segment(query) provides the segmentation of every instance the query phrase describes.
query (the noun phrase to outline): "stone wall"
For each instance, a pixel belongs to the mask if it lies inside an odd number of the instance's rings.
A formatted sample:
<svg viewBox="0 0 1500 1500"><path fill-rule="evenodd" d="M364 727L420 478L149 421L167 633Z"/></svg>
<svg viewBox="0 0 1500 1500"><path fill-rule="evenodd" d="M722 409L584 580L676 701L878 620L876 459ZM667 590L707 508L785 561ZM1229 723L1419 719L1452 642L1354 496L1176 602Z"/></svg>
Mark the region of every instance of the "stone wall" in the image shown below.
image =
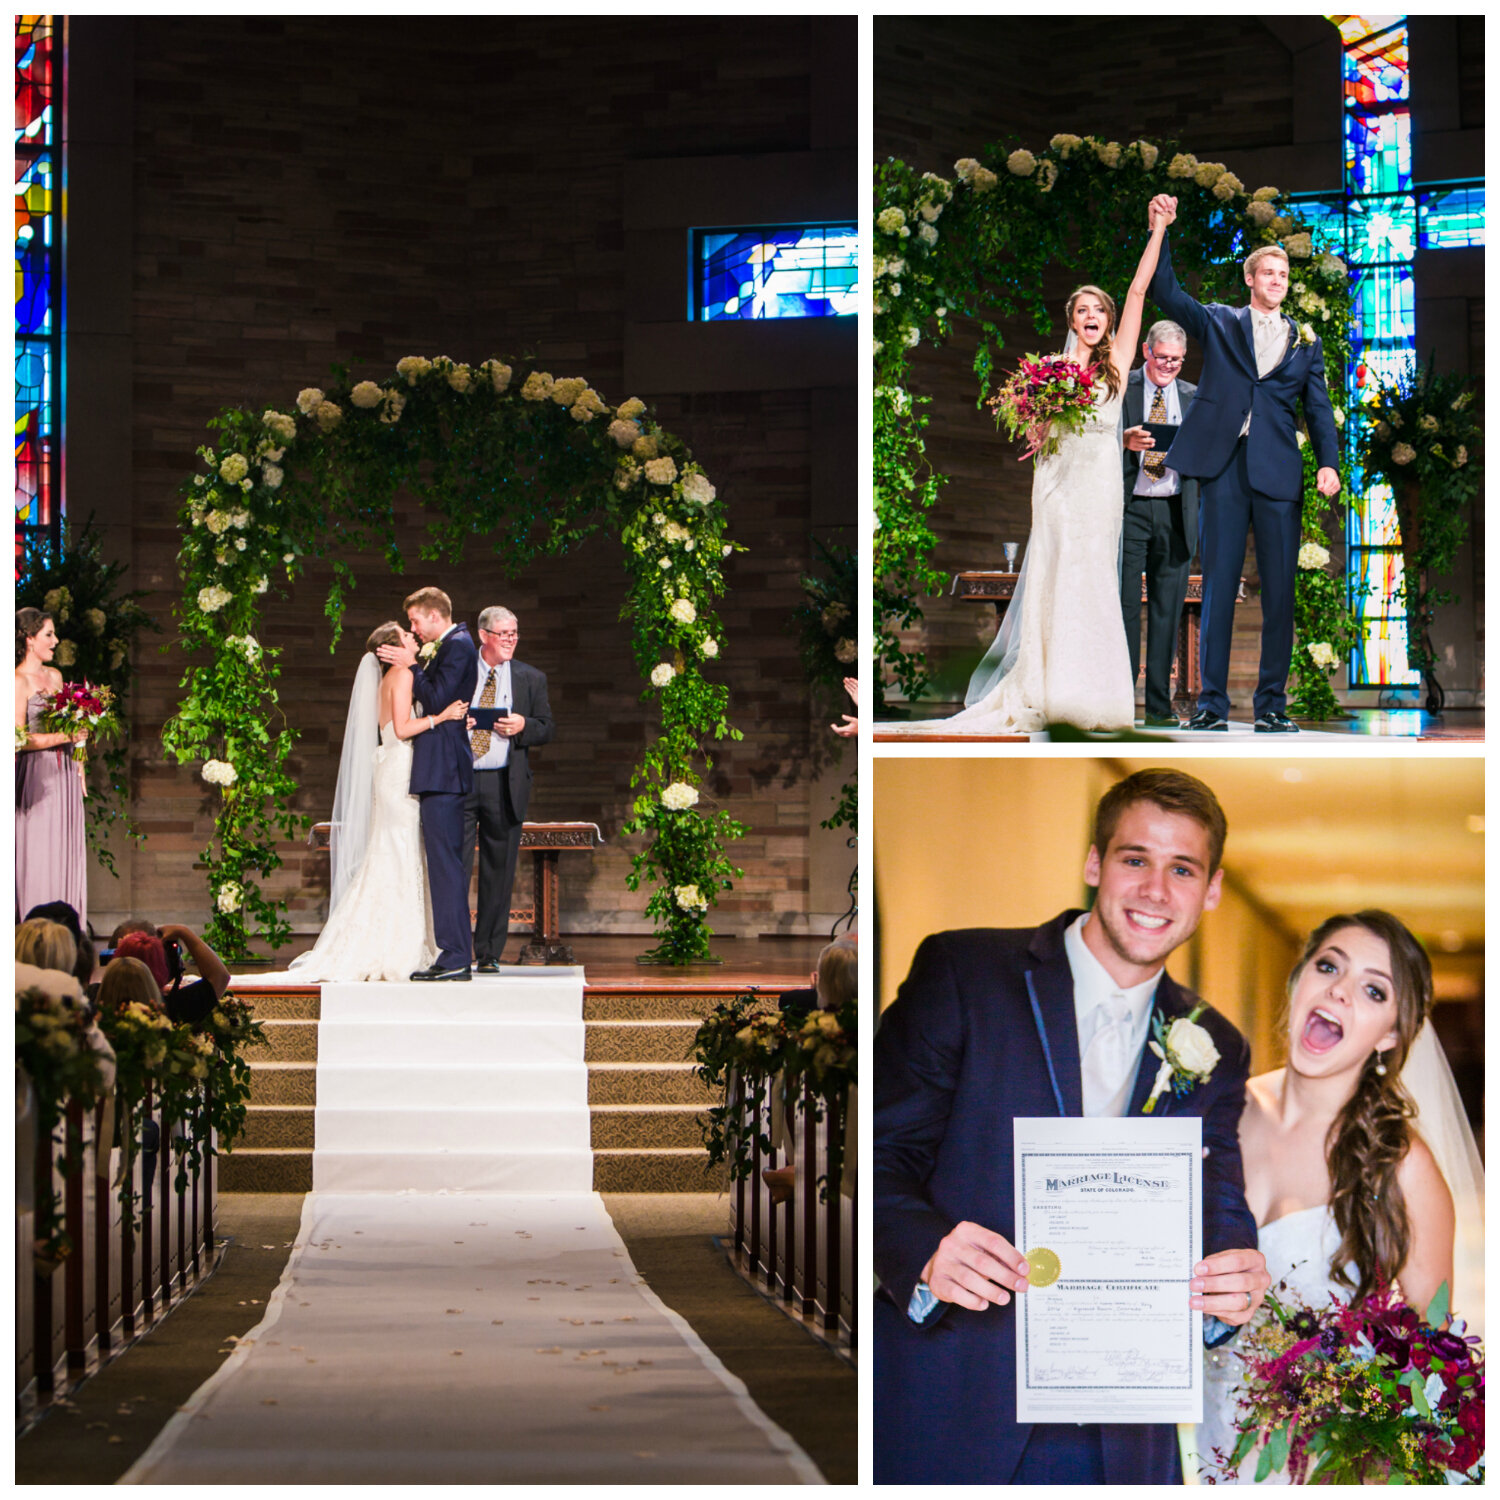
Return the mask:
<svg viewBox="0 0 1500 1500"><path fill-rule="evenodd" d="M96 510L170 638L177 538L175 492L214 413L231 402L282 404L337 363L379 379L406 353L535 357L556 373L584 373L612 402L640 394L700 458L732 513L732 535L751 548L729 566L723 670L744 742L719 756L709 789L753 830L735 852L746 873L714 922L719 931L803 930L824 920L810 905L809 829L826 813L808 800L809 707L787 622L815 532L853 526L852 482L834 516L814 504L813 469L836 434L814 431L816 414L847 411L825 388L854 386L854 328L818 331L820 384L798 375L809 333L791 324L744 329L773 343L788 374L767 388L742 389L730 354L684 381L624 390L632 263L626 253L627 181L637 162L721 156L723 197L766 156L831 158L819 212L853 216L853 23L798 19L761 22L440 18L424 29L403 17L74 18L73 53L102 85L83 109L78 148L84 171L130 132L129 192L116 183L124 222L85 224L75 241L74 282L100 283L129 259L129 339L94 349L80 373L92 406L116 422L116 462L103 462L104 422L69 496L74 517ZM399 513L400 577L378 556L359 556L346 636L332 655L322 602L332 569L316 562L285 596L268 596L262 639L283 649L282 706L300 738L290 767L300 783L299 811L328 815L350 682L365 634L422 582L447 587L461 616L504 602L521 618L520 657L549 674L556 743L536 753L532 817L597 820L607 847L564 877L565 924L576 930L648 930L623 882L631 850L615 836L630 809L629 775L651 724L619 612L625 575L607 534L509 579L502 538L476 538L462 567L420 561L425 521L412 500ZM202 782L162 757L158 735L176 703L183 659L148 642L138 656L133 792L146 843L90 896L96 914L135 910L202 921L207 891L194 862L213 828ZM326 862L289 843L271 889L290 898L295 924L316 927L326 901ZM671 258L686 293L686 237L655 250ZM764 192L743 222L764 222Z"/></svg>

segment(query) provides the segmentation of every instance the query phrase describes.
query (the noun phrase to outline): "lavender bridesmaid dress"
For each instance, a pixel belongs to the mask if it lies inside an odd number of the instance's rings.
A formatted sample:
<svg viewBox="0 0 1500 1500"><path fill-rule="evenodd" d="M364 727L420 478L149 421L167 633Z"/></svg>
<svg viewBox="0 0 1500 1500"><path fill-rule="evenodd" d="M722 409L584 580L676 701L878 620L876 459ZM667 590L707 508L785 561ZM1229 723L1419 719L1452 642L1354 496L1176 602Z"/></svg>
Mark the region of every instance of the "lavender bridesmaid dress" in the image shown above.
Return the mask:
<svg viewBox="0 0 1500 1500"><path fill-rule="evenodd" d="M81 925L87 922L87 881L85 821L81 780L68 746L16 753L15 855L16 877L16 918L19 922L33 907L51 901L65 901L77 911ZM40 693L28 700L27 721L29 732L41 733L41 715L48 696Z"/></svg>

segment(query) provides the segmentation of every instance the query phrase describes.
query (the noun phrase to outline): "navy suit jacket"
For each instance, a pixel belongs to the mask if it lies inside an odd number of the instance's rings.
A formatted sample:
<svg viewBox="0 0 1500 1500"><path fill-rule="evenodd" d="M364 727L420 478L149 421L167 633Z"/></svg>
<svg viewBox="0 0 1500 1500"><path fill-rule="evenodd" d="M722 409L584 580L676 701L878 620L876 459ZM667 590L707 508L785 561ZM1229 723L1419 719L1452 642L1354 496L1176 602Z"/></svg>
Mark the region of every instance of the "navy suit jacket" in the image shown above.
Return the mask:
<svg viewBox="0 0 1500 1500"><path fill-rule="evenodd" d="M1296 322L1282 314L1288 344L1280 362L1265 378L1259 378L1250 308L1199 303L1179 285L1173 269L1168 235L1164 240L1151 287L1151 298L1203 345L1203 362L1197 394L1167 455L1167 464L1183 475L1212 480L1228 466L1246 416L1252 415L1247 454L1251 484L1262 494L1281 500L1299 500L1303 494L1302 463L1296 436L1296 404L1301 400L1318 466L1338 468L1339 438L1327 389L1321 340L1301 343Z"/></svg>
<svg viewBox="0 0 1500 1500"><path fill-rule="evenodd" d="M975 1312L950 1304L919 1326L906 1313L914 1288L941 1239L961 1221L972 1221L1014 1240L1013 1118L1057 1116L1059 1093L1068 1116L1082 1115L1081 1066L1065 929L1080 913L1070 910L1037 929L975 929L938 934L924 940L875 1040L874 1266L880 1285L875 1307L876 1483L1011 1483L1031 1429L1017 1423L1014 1305ZM1203 1120L1203 1253L1257 1246L1256 1224L1245 1202L1238 1136L1250 1050L1236 1028L1209 1009L1198 1020L1209 1031L1221 1058L1210 1079L1180 1098L1163 1094L1155 1115L1199 1114ZM1100 1427L1108 1482L1173 1483L1177 1472L1175 1429L1166 1426L1108 1425ZM1153 1002L1167 1023L1191 1010L1197 999L1163 973ZM1160 1062L1144 1047L1128 1113L1139 1116Z"/></svg>
<svg viewBox="0 0 1500 1500"><path fill-rule="evenodd" d="M412 794L433 793L467 794L473 784L473 760L465 723L462 718L440 724L415 736L409 789ZM429 715L438 713L456 700L471 701L477 661L477 650L465 624L460 623L442 639L435 657L424 667L420 662L413 668L413 694Z"/></svg>

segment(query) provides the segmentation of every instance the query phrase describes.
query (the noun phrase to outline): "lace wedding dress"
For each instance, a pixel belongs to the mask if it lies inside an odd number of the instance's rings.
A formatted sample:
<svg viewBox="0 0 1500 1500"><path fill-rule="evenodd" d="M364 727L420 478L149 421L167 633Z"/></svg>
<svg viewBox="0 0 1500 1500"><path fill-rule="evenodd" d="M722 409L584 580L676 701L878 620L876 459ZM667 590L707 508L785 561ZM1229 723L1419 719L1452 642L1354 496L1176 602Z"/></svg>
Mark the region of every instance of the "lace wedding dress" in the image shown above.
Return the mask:
<svg viewBox="0 0 1500 1500"><path fill-rule="evenodd" d="M409 792L412 744L396 737L392 723L381 727L380 742L373 754L373 804L367 845L359 868L336 903L314 948L291 962L290 972L301 981L407 981L412 971L432 965L437 955L420 827L418 799Z"/></svg>
<svg viewBox="0 0 1500 1500"><path fill-rule="evenodd" d="M1129 729L1134 723L1134 690L1120 604L1119 549L1123 515L1120 422L1123 394L1111 397L1102 382L1093 412L1082 431L1063 435L1057 453L1037 460L1033 481L1032 524L1020 585L998 636L971 680L964 711L946 720L881 724L881 734L936 728L955 734L1034 733L1050 722L1065 722L1087 730Z"/></svg>

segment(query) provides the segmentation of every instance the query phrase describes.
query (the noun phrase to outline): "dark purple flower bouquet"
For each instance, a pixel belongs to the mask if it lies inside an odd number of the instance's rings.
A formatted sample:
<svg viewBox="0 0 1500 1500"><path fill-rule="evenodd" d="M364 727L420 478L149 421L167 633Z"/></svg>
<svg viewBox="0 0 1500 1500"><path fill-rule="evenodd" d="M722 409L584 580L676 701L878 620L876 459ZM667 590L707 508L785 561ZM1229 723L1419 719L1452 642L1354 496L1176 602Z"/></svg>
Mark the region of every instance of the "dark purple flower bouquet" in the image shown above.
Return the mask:
<svg viewBox="0 0 1500 1500"><path fill-rule="evenodd" d="M1483 1483L1484 1440L1484 1353L1479 1338L1465 1335L1461 1319L1442 1329L1448 1317L1448 1289L1444 1283L1428 1309L1426 1321L1382 1286L1358 1309L1334 1299L1329 1306L1310 1311L1266 1296L1270 1317L1242 1334L1237 1349L1244 1362L1237 1426L1240 1436L1230 1456L1213 1455L1225 1471L1234 1468L1261 1442L1256 1483L1284 1469L1293 1483L1332 1484L1390 1483L1397 1484Z"/></svg>

